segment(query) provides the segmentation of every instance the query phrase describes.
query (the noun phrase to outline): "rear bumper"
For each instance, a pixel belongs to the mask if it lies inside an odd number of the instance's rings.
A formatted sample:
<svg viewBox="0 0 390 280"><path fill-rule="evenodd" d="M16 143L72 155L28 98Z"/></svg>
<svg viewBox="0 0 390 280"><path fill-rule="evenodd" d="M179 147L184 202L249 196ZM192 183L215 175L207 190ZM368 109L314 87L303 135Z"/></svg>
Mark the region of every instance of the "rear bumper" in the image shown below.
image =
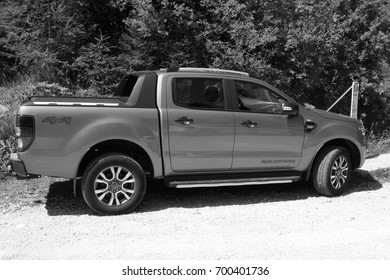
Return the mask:
<svg viewBox="0 0 390 280"><path fill-rule="evenodd" d="M17 153L12 153L10 159L9 163L11 167L11 171L15 173L16 173L17 176L27 178L35 178L40 177L39 175L29 174L27 172L24 164L22 160L20 159L19 158Z"/></svg>

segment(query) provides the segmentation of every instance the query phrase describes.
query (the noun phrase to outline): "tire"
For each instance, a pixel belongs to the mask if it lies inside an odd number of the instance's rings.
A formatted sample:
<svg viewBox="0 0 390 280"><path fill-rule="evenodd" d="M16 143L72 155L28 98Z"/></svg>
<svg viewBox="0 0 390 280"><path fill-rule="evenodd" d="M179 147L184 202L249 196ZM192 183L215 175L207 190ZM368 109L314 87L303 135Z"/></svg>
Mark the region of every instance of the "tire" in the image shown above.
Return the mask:
<svg viewBox="0 0 390 280"><path fill-rule="evenodd" d="M144 196L146 189L146 179L142 168L135 160L123 154L111 153L113 154L105 154L97 158L90 163L83 174L82 187L82 194L86 202L91 209L99 214L108 215L116 215L129 213L135 209L141 202Z"/></svg>
<svg viewBox="0 0 390 280"><path fill-rule="evenodd" d="M313 183L316 190L321 194L327 196L334 196L339 195L344 192L345 189L348 185L351 179L352 171L352 166L349 152L345 149L341 147L334 146L330 146L322 150L318 155L315 162L313 170Z"/></svg>

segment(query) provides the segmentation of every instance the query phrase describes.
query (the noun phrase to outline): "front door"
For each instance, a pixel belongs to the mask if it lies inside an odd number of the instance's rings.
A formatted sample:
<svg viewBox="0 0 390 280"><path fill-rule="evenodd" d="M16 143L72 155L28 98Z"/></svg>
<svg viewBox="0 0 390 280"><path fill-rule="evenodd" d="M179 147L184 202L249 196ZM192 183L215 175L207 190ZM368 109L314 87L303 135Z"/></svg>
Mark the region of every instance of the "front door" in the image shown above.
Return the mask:
<svg viewBox="0 0 390 280"><path fill-rule="evenodd" d="M251 82L237 80L233 83L239 108L235 113L236 135L232 170L253 170L270 171L280 169L290 169L295 167L299 164L302 151L304 136L304 126L302 117L298 116L288 116L282 114L283 103L288 102L285 98L265 85Z"/></svg>

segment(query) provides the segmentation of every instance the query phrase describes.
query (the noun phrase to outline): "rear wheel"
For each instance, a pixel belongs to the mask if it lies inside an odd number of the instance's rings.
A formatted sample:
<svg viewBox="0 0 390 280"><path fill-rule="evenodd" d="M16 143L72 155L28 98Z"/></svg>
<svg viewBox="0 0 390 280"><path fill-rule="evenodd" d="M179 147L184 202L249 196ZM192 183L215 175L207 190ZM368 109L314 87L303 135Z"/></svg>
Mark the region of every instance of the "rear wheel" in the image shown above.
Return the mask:
<svg viewBox="0 0 390 280"><path fill-rule="evenodd" d="M316 160L314 165L313 174L313 183L316 190L321 194L328 196L333 196L341 194L349 183L351 179L352 169L351 161L349 152L345 149L341 147L334 146L330 146L321 151Z"/></svg>
<svg viewBox="0 0 390 280"><path fill-rule="evenodd" d="M128 213L134 210L141 202L144 196L146 189L146 179L142 168L134 159L122 154L104 154L91 162L84 173L82 184L82 192L84 199L91 209L100 214L113 215Z"/></svg>

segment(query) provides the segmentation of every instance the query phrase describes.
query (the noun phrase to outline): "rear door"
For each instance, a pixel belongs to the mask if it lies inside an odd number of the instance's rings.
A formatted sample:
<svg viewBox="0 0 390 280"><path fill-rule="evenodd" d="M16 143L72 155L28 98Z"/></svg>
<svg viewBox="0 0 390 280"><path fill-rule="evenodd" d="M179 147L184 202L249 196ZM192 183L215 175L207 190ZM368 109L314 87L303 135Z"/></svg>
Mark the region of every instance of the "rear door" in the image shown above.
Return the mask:
<svg viewBox="0 0 390 280"><path fill-rule="evenodd" d="M226 95L228 86L227 82L220 78L214 78L198 76L197 75L190 76L169 77L167 81L167 90L168 132L171 168L174 172L231 170L234 139L234 115L232 111L228 111L229 105L229 100Z"/></svg>
<svg viewBox="0 0 390 280"><path fill-rule="evenodd" d="M270 171L280 169L291 169L298 165L300 161L302 151L304 136L304 126L302 116L290 116L282 114L283 103L288 100L263 83L258 83L251 81L235 80L231 84L233 88L233 104L235 107L235 118L236 134L233 161L232 169L235 170L253 170Z"/></svg>

